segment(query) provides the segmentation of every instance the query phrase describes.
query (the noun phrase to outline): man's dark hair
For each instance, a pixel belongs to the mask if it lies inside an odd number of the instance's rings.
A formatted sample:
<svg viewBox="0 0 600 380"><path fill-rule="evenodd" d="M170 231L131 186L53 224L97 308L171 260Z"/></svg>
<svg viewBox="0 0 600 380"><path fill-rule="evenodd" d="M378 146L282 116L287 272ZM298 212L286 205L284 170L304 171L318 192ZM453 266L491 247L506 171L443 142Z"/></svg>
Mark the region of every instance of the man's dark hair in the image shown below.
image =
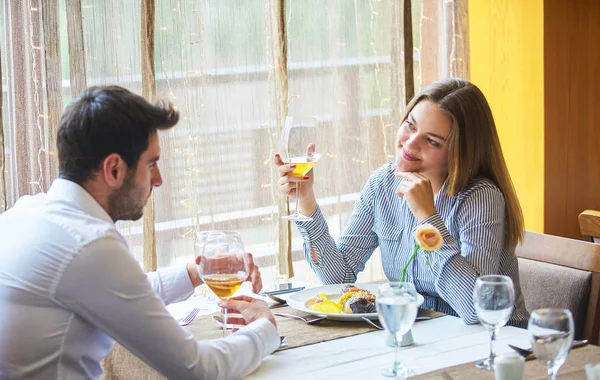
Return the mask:
<svg viewBox="0 0 600 380"><path fill-rule="evenodd" d="M169 129L178 122L179 114L169 103L150 104L142 97L118 86L98 86L85 89L81 95L68 105L61 118L57 141L60 177L81 184L92 178L102 160L114 152L121 156L130 169L136 168L141 154L148 148L150 135L157 130Z"/></svg>

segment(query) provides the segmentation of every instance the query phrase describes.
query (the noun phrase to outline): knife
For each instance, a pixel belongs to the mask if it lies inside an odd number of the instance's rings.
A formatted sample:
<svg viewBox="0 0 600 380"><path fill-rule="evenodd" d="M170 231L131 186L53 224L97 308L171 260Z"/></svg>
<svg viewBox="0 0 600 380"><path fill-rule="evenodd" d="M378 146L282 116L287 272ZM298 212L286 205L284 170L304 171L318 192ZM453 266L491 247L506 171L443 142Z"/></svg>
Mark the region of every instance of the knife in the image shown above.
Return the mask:
<svg viewBox="0 0 600 380"><path fill-rule="evenodd" d="M508 346L512 349L517 352L527 361L535 359L535 355L533 353L532 349L525 349L509 344ZM588 340L574 340L572 344L571 349L582 347L588 344Z"/></svg>

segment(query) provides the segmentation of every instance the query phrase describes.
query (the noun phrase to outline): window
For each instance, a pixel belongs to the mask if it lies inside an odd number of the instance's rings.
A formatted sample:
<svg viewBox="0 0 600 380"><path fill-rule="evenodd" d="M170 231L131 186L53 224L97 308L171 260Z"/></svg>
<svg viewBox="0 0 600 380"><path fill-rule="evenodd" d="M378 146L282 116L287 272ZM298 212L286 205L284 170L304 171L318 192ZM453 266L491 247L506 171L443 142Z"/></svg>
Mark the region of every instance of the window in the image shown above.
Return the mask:
<svg viewBox="0 0 600 380"><path fill-rule="evenodd" d="M274 279L278 250L278 177L272 161L278 141L277 106L274 82L278 75L274 57L281 53L274 40L274 1L173 0L156 2L154 45L157 98L171 101L181 112L181 121L174 129L161 135L163 186L155 191L157 257L159 266L167 266L194 260L193 242L196 231L208 229L233 229L241 231L247 250L257 255L267 283ZM392 59L392 54L403 51L401 36L402 10L397 1L287 0L285 6L289 115L317 117L321 138L316 143L325 156L315 169L315 190L334 237L340 234L352 210L356 197L372 171L393 157L396 126L392 120L393 110L402 111L403 91L393 92L394 85L403 88L393 73L403 73L403 58ZM69 40L74 35L68 23L74 12L61 0L58 4L55 35L45 34L40 0L31 0L29 5L5 0L1 14L3 109L6 203L10 207L20 195L47 189L55 175L46 167L57 160L52 141L53 121L48 118L48 98L44 41L60 38L60 57L53 65L61 64L63 106L71 100ZM118 84L141 94L140 2L126 0L80 0L86 85ZM420 53L422 20L428 20L424 10L442 7L442 0L412 0L415 83L420 88L422 58ZM141 261L143 246L142 221L117 224L127 238L133 254ZM292 225L292 247L298 276L310 276L303 258L302 244L296 228ZM430 44L438 46L444 38L429 32Z"/></svg>

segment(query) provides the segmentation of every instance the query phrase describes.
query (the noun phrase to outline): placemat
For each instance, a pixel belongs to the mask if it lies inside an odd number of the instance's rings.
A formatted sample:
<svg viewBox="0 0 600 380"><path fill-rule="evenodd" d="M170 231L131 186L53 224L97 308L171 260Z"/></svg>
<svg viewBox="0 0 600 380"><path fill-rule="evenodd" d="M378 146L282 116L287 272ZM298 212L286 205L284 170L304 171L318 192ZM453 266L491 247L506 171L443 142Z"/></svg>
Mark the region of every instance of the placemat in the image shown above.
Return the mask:
<svg viewBox="0 0 600 380"><path fill-rule="evenodd" d="M591 345L575 349L570 352L566 362L561 368L558 373L557 379L586 379L584 365L589 363L594 364L600 362L600 347ZM475 367L475 362L472 362L451 367L410 378L412 379L429 380L450 380L467 379L490 380L495 379L495 375L494 371L486 371ZM523 379L547 379L546 368L544 364L536 359L525 363Z"/></svg>

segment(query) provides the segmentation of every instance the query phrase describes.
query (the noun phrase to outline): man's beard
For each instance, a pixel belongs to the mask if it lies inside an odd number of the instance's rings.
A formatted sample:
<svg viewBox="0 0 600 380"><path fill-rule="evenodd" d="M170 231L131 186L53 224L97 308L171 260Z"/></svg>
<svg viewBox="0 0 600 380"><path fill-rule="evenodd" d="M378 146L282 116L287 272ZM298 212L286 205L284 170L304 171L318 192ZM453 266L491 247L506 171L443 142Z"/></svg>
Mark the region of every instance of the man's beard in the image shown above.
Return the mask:
<svg viewBox="0 0 600 380"><path fill-rule="evenodd" d="M135 173L128 173L121 188L113 191L108 200L109 214L114 221L123 220L139 220L143 215L143 211L147 198L142 199L136 192L134 180Z"/></svg>

